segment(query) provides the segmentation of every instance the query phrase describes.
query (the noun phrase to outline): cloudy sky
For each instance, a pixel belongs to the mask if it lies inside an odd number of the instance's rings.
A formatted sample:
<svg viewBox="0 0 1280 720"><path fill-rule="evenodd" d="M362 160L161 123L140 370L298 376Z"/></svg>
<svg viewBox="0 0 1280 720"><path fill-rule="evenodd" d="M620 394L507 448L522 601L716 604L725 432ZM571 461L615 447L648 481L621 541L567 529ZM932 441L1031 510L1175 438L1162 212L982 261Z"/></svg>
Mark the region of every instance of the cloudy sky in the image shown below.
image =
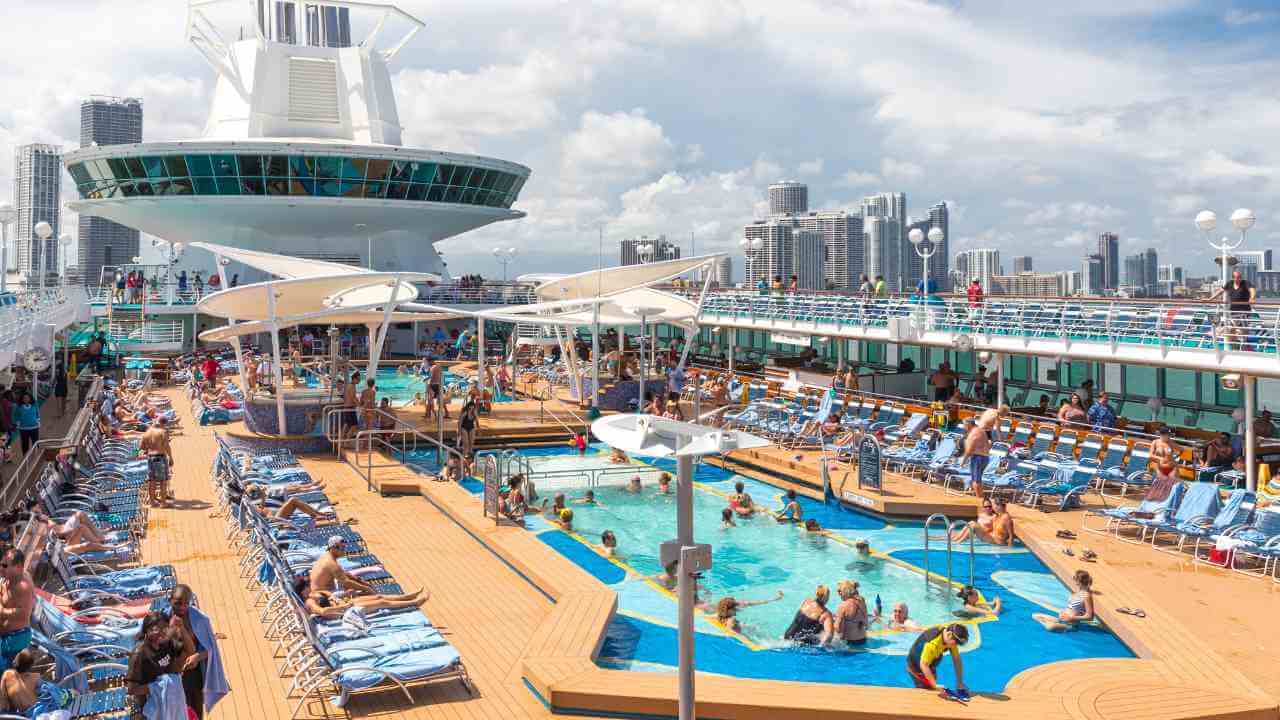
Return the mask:
<svg viewBox="0 0 1280 720"><path fill-rule="evenodd" d="M604 231L607 264L617 261L617 241L630 235L662 233L703 250L735 248L743 224L761 215L766 184L781 178L809 182L812 207L851 208L869 191L904 191L912 214L941 199L951 203L953 248L996 247L1007 257L1029 252L1040 269L1074 268L1102 229L1121 233L1124 253L1151 247L1196 275L1214 272L1205 243L1190 221L1199 209L1253 208L1260 219L1248 242L1254 248L1280 245L1277 170L1280 166L1279 9L1270 2L1209 3L1180 0L1080 0L1064 4L998 0L785 0L454 1L400 0L399 4L428 23L393 66L406 144L489 155L527 164L534 172L517 205L529 216L441 243L453 271L501 272L489 252L496 246L519 248L521 271L584 269L595 265L598 232ZM184 40L185 2L9 1L0 32L0 184L12 188L12 145L31 141L77 144L79 100L90 94L141 95L146 105L145 140L167 140L200 134L214 74Z"/></svg>

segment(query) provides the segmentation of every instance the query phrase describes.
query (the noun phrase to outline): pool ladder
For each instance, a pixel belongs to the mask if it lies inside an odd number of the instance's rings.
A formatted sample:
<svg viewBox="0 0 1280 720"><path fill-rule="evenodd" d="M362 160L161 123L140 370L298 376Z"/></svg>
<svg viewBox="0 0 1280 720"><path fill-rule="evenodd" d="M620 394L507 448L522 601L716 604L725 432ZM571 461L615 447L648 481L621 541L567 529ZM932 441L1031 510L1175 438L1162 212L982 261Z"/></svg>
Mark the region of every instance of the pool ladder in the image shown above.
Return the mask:
<svg viewBox="0 0 1280 720"><path fill-rule="evenodd" d="M964 527L964 522L959 520L952 522L945 514L935 513L927 518L924 525L924 542L923 567L926 585L927 589L931 580L929 559L930 553L931 528L936 521L940 521L944 532L943 537L933 539L945 539L946 549L947 578L948 583L954 583L952 556L952 532ZM968 534L969 552L969 585L973 585L975 578L975 549L973 533Z"/></svg>

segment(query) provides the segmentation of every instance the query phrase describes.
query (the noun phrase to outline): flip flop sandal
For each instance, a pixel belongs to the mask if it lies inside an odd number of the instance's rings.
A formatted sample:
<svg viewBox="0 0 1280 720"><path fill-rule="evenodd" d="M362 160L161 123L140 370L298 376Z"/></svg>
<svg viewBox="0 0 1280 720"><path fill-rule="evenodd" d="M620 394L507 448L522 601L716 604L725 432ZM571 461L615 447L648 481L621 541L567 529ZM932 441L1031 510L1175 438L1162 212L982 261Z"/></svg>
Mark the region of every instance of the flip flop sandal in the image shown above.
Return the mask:
<svg viewBox="0 0 1280 720"><path fill-rule="evenodd" d="M1060 530L1056 532L1056 537L1064 539L1076 539L1077 535L1073 532L1068 530Z"/></svg>
<svg viewBox="0 0 1280 720"><path fill-rule="evenodd" d="M1062 550L1063 554L1070 557L1074 557L1075 553L1069 548L1064 547Z"/></svg>
<svg viewBox="0 0 1280 720"><path fill-rule="evenodd" d="M1146 618L1146 612L1139 608L1133 609L1126 607L1117 608L1117 612L1139 618Z"/></svg>
<svg viewBox="0 0 1280 720"><path fill-rule="evenodd" d="M1096 562L1097 558L1097 554L1093 551L1086 548L1082 553L1081 557L1083 561L1090 562Z"/></svg>

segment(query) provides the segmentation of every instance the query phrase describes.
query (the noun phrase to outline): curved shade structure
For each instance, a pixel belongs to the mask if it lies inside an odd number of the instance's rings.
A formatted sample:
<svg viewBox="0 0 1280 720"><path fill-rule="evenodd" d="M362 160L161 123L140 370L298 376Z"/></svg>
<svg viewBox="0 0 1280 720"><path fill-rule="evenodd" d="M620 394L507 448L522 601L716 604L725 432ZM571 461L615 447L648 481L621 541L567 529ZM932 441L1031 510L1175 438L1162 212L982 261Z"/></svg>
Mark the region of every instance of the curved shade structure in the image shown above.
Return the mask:
<svg viewBox="0 0 1280 720"><path fill-rule="evenodd" d="M516 307L497 308L476 313L477 316L510 322L566 326L589 326L596 322L603 326L639 324L642 320L651 323L668 323L688 328L693 326L698 310L696 304L682 297L652 289L640 288L621 292L610 296L579 301L549 302ZM592 310L592 305L599 305L598 315ZM639 310L645 310L643 318Z"/></svg>
<svg viewBox="0 0 1280 720"><path fill-rule="evenodd" d="M328 310L352 310L372 308L389 303L411 302L417 298L418 291L411 281L427 281L436 276L422 273L386 273L361 272L349 274L305 277L257 283L223 290L205 297L197 305L198 312L223 318L250 321L282 320ZM274 293L275 308L272 314L267 293Z"/></svg>
<svg viewBox="0 0 1280 720"><path fill-rule="evenodd" d="M340 263L315 260L203 242L193 242L190 247L206 250L214 254L245 265L283 279L289 279L318 276L329 276L347 274L369 274L370 270Z"/></svg>
<svg viewBox="0 0 1280 720"><path fill-rule="evenodd" d="M689 258L638 265L624 266L569 275L545 282L537 287L535 291L538 298L545 301L584 299L614 295L618 293L667 281L726 256L725 252Z"/></svg>
<svg viewBox="0 0 1280 720"><path fill-rule="evenodd" d="M217 327L201 332L198 339L207 342L229 342L235 338L273 332L273 326L282 329L307 324L364 325L383 323L385 316L384 312L368 310L362 311L336 310L290 318L274 322L259 320ZM461 315L453 313L415 313L393 312L390 317L390 322L434 322L452 319Z"/></svg>

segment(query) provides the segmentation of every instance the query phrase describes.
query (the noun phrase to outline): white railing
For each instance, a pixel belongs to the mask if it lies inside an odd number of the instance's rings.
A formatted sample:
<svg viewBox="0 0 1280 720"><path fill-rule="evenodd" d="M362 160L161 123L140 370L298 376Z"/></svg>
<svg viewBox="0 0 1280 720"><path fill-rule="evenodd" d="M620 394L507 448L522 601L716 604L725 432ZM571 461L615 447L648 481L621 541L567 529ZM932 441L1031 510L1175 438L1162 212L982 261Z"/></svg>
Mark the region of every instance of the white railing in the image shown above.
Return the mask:
<svg viewBox="0 0 1280 720"><path fill-rule="evenodd" d="M35 325L42 324L53 324L58 330L74 321L76 317L76 306L84 304L84 292L79 288L51 288L44 290L26 291L0 296L4 300L0 307L0 348L9 349L23 345L19 340L29 334Z"/></svg>
<svg viewBox="0 0 1280 720"><path fill-rule="evenodd" d="M113 320L109 326L108 332L122 346L141 344L151 344L182 343L184 339L184 328L181 320L147 320L143 321L131 320Z"/></svg>
<svg viewBox="0 0 1280 720"><path fill-rule="evenodd" d="M719 291L707 296L698 319L703 326L726 325L785 331L789 329L835 336L855 336L862 332L871 337L905 342L922 341L932 332L936 343L964 334L980 349L1007 349L1012 339L1030 347L1039 340L1050 340L1069 357L1073 343L1101 344L1113 348L1155 348L1157 355L1196 350L1213 359L1204 369L1220 368L1224 355L1244 355L1272 362L1280 358L1280 305L1255 305L1251 312L1228 312L1223 304L1198 302L1140 302L1098 299L991 298L973 305L963 298L933 296L928 303L908 297L870 298L847 295L812 293L762 294L739 291Z"/></svg>

